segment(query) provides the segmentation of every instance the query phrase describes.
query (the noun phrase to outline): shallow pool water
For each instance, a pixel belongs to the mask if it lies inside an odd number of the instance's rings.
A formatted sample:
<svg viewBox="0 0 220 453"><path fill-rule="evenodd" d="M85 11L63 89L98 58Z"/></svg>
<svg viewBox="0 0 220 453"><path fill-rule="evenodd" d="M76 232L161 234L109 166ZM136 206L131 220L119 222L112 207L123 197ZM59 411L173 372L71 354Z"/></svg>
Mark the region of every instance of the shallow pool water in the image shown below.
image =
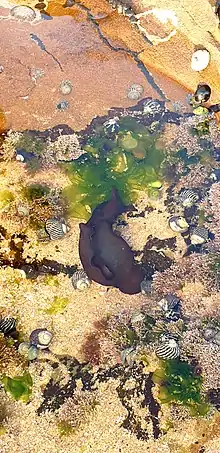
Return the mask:
<svg viewBox="0 0 220 453"><path fill-rule="evenodd" d="M0 2L0 80L0 290L0 452L75 453L87 452L214 453L219 452L220 362L220 232L219 225L220 203L220 156L218 63L219 57L218 11L213 3L203 0L204 21L201 27L200 6L176 2L105 1L21 2ZM207 66L198 72L192 64L192 55L199 50L206 51Z"/></svg>

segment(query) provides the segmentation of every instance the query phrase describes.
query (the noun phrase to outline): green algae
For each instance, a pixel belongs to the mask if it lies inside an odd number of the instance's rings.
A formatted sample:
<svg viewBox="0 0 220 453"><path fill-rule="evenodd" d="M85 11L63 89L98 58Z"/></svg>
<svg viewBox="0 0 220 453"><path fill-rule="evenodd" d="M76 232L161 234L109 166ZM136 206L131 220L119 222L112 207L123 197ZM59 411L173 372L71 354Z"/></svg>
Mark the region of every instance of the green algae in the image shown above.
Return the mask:
<svg viewBox="0 0 220 453"><path fill-rule="evenodd" d="M150 134L146 127L140 124L132 117L126 117L119 120L119 131L113 136L109 137L103 126L99 126L96 134L88 139L84 147L86 153L77 160L70 163L62 163L61 166L67 173L72 184L65 189L62 194L66 197L69 207L69 213L72 217L86 220L90 217L91 212L96 206L110 197L111 193L112 187L116 187L120 193L124 203L128 203L135 202L138 196L138 191L148 191L154 195L162 187L162 179L161 164L164 159L164 153L156 148L156 142L158 135Z"/></svg>
<svg viewBox="0 0 220 453"><path fill-rule="evenodd" d="M61 314L64 312L69 302L69 299L64 297L55 296L49 308L45 310L45 313L50 315Z"/></svg>
<svg viewBox="0 0 220 453"><path fill-rule="evenodd" d="M14 201L14 197L13 193L6 189L0 191L0 211L5 209L6 208L10 207L10 204Z"/></svg>
<svg viewBox="0 0 220 453"><path fill-rule="evenodd" d="M23 376L19 376L12 378L5 376L1 379L2 384L3 383L5 391L11 394L11 395L14 399L18 401L19 400L26 403L30 400L30 397L32 392L32 388L33 382L30 373L26 372Z"/></svg>
<svg viewBox="0 0 220 453"><path fill-rule="evenodd" d="M42 139L38 137L34 137L24 132L19 138L17 143L16 144L16 148L19 149L19 148L25 151L26 152L35 154L37 156L41 156L43 152L45 149L45 144L44 144Z"/></svg>
<svg viewBox="0 0 220 453"><path fill-rule="evenodd" d="M156 370L153 374L153 379L154 383L159 384L159 390L158 397L162 403L171 403L173 402L181 404L189 408L191 415L205 415L209 409L209 405L204 400L201 395L202 377L195 374L193 369L187 362L172 360L167 360L162 364L160 369Z"/></svg>
<svg viewBox="0 0 220 453"><path fill-rule="evenodd" d="M48 186L39 184L32 184L24 188L24 194L28 201L32 201L36 199L39 199L45 197L49 194L50 190L50 189Z"/></svg>

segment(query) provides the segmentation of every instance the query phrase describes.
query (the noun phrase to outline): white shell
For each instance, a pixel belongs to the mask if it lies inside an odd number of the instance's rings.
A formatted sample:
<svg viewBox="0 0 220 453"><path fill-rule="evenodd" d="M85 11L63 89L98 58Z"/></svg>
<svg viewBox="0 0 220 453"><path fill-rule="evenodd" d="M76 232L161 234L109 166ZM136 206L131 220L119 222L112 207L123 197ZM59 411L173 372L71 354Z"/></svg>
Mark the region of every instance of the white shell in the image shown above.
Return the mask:
<svg viewBox="0 0 220 453"><path fill-rule="evenodd" d="M175 232L178 232L183 233L187 231L189 227L189 226L184 217L178 216L174 216L169 219L169 225L171 229Z"/></svg>
<svg viewBox="0 0 220 453"><path fill-rule="evenodd" d="M83 270L79 270L75 272L72 277L72 284L74 288L74 289L82 291L87 289L91 286L91 282L88 277L85 271Z"/></svg>
<svg viewBox="0 0 220 453"><path fill-rule="evenodd" d="M31 7L23 5L17 5L12 8L10 12L11 16L21 21L30 22L32 22L36 17L36 12Z"/></svg>
<svg viewBox="0 0 220 453"><path fill-rule="evenodd" d="M39 332L38 337L38 342L39 340L38 347L41 349L43 349L48 346L52 339L52 333L46 330Z"/></svg>
<svg viewBox="0 0 220 453"><path fill-rule="evenodd" d="M205 69L208 65L210 61L210 54L207 50L203 49L203 50L201 49L196 51L195 51L192 56L191 63L191 69L194 71L201 71Z"/></svg>

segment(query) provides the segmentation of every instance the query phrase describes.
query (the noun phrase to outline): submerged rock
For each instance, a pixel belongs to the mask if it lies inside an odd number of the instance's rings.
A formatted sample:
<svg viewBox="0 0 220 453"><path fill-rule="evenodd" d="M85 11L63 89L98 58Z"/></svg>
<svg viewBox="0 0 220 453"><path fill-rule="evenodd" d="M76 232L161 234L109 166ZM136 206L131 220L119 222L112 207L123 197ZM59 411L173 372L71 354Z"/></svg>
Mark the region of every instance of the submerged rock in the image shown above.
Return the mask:
<svg viewBox="0 0 220 453"><path fill-rule="evenodd" d="M100 204L94 211L89 221L85 224L80 223L80 231L79 252L81 261L88 278L106 286L113 286L118 288L123 292L129 294L134 294L140 292L141 288L140 286L144 276L142 268L134 262L134 255L130 248L124 239L118 236L112 229L112 225L118 215L130 209L129 207L124 206L120 198L116 189L113 189L111 200Z"/></svg>

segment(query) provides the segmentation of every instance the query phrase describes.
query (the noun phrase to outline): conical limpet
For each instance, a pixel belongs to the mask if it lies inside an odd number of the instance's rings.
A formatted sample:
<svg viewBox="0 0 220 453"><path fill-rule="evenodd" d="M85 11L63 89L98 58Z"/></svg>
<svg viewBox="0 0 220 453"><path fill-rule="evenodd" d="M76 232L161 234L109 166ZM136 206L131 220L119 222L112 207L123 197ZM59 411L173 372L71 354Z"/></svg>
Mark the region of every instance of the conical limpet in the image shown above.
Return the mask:
<svg viewBox="0 0 220 453"><path fill-rule="evenodd" d="M75 272L72 277L72 284L75 290L76 289L82 291L87 289L91 286L91 282L88 277L85 271L83 270L79 270Z"/></svg>

